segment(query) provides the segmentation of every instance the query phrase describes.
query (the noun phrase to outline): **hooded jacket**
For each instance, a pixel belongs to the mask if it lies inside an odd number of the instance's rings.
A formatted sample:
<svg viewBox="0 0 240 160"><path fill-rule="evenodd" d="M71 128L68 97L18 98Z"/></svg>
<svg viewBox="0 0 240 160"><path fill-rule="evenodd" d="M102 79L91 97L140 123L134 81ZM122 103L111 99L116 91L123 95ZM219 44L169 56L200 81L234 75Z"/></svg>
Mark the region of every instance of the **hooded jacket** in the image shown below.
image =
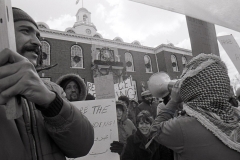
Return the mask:
<svg viewBox="0 0 240 160"><path fill-rule="evenodd" d="M63 88L64 91L67 84L66 83L72 80L73 80L77 83L80 90L80 96L78 101L80 101L85 100L87 95L87 91L86 86L84 81L79 75L73 73L67 74L60 77L56 82L56 84L57 84Z"/></svg>
<svg viewBox="0 0 240 160"><path fill-rule="evenodd" d="M135 126L136 124L137 109L138 105L139 105L137 101L133 100L130 100L130 102L128 110L128 117L134 124ZM136 107L135 107L131 104L134 103L137 105Z"/></svg>
<svg viewBox="0 0 240 160"><path fill-rule="evenodd" d="M23 110L23 116L17 119L13 120L7 120L5 110L3 106L0 107L0 123L1 127L0 134L0 159L7 160L66 160L65 156L73 158L84 156L89 152L93 144L94 140L94 133L93 128L91 124L83 114L64 97L64 93L62 89L54 83L50 82L44 82L47 87L52 91L53 91L61 97L63 101L63 104L59 114L53 117L47 117L37 109L33 103L23 98L22 97L22 101L21 106Z"/></svg>
<svg viewBox="0 0 240 160"><path fill-rule="evenodd" d="M122 106L123 110L123 114L121 120L118 120L118 129L119 141L125 144L126 144L127 140L127 138L131 135L137 130L132 121L127 118L127 108L125 104L122 102L121 104L121 101L117 101L117 104L120 104Z"/></svg>

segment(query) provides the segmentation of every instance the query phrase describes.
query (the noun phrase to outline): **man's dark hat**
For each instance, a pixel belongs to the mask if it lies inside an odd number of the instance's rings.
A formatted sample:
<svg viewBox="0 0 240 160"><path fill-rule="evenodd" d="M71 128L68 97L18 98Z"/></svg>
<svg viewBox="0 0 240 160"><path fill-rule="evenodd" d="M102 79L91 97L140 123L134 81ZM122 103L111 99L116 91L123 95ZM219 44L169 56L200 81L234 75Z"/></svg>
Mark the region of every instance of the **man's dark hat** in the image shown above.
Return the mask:
<svg viewBox="0 0 240 160"><path fill-rule="evenodd" d="M30 17L27 13L20 9L15 7L12 7L13 15L14 22L21 21L28 21L32 23L38 28L38 26L35 21L34 21L32 17Z"/></svg>

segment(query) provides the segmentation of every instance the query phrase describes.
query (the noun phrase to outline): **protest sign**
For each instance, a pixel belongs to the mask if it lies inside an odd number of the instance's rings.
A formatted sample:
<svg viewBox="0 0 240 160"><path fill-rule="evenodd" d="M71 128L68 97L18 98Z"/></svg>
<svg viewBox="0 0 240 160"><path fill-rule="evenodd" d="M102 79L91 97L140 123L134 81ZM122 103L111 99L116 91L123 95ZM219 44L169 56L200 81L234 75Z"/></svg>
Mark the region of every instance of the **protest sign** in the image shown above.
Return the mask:
<svg viewBox="0 0 240 160"><path fill-rule="evenodd" d="M234 30L240 32L240 21L239 17L240 13L239 7L240 5L240 1L238 0L233 0L229 1L223 0L131 0L129 1L134 1L140 3L152 6L166 10L186 15L187 16L202 20L211 23L220 25Z"/></svg>
<svg viewBox="0 0 240 160"><path fill-rule="evenodd" d="M201 53L211 54L212 53L218 55L219 55L219 52L217 40L215 28L214 24L206 22L201 20L186 16L187 23L189 34L190 39L191 41L191 45L193 56L196 56Z"/></svg>
<svg viewBox="0 0 240 160"><path fill-rule="evenodd" d="M105 100L84 101L70 102L72 103L86 116L92 125L94 129L94 142L93 146L90 151L86 156L79 158L74 158L74 160L118 160L120 159L118 154L116 153L112 153L110 150L110 144L114 141L118 141L118 132L117 123L116 108L116 104L115 99L103 99Z"/></svg>
<svg viewBox="0 0 240 160"><path fill-rule="evenodd" d="M95 77L94 80L95 87L96 93L96 98L99 99L104 99L115 98L114 89L113 76L111 75L107 75L103 76Z"/></svg>
<svg viewBox="0 0 240 160"><path fill-rule="evenodd" d="M130 100L133 99L137 101L138 100L137 93L136 85L136 81L133 81L131 75L130 77L123 81L119 83L115 84L114 83L115 96L117 100L119 98L117 97L123 96L121 95L127 96Z"/></svg>
<svg viewBox="0 0 240 160"><path fill-rule="evenodd" d="M221 36L217 37L217 38L224 49L235 66L239 73L240 73L240 50L239 46L236 41L232 35L224 35L226 36Z"/></svg>
<svg viewBox="0 0 240 160"><path fill-rule="evenodd" d="M92 95L96 98L95 84L90 82L87 82L87 87L88 93Z"/></svg>
<svg viewBox="0 0 240 160"><path fill-rule="evenodd" d="M11 0L0 0L0 53L3 49L8 48L12 50L12 51L16 51L16 46L15 33L13 21L13 15L12 11ZM23 112L22 113L22 108L20 104L21 98L18 96L14 97L10 97L9 101L7 103L5 108L6 112L6 115L7 119L16 119L22 116Z"/></svg>

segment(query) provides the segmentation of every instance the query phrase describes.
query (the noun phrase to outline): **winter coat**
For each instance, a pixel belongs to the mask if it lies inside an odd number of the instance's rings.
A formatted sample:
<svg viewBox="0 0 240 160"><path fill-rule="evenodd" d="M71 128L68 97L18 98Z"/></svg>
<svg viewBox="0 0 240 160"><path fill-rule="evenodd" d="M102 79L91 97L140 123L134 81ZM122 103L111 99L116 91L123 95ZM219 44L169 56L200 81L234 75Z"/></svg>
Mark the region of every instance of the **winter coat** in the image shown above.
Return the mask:
<svg viewBox="0 0 240 160"><path fill-rule="evenodd" d="M138 106L135 107L133 106L132 105L130 102L128 109L128 117L134 124L135 125L136 125L136 121L137 113L138 109L137 108ZM134 100L130 100L133 101L137 104L139 104Z"/></svg>
<svg viewBox="0 0 240 160"><path fill-rule="evenodd" d="M56 92L63 100L63 105L59 114L53 117L47 117L43 115L40 111L36 109L35 105L31 102L27 100L22 98L21 106L23 110L23 116L17 119L13 120L7 120L5 110L3 106L0 107L0 124L1 128L0 135L0 159L5 160L66 160L65 156L74 158L84 156L89 152L93 144L94 140L94 133L93 128L91 124L84 115L65 98L63 90L59 86L54 83L50 82L44 82L47 87L51 90Z"/></svg>
<svg viewBox="0 0 240 160"><path fill-rule="evenodd" d="M173 160L173 152L169 149L159 144L155 141L154 140L146 150L145 147L145 146L147 143L148 142L146 137L138 130L137 131L134 135L131 135L127 140L127 144L124 151L122 156L122 160Z"/></svg>
<svg viewBox="0 0 240 160"><path fill-rule="evenodd" d="M141 112L142 110L146 110L150 112L154 119L156 117L157 111L157 106L158 104L157 103L149 104L144 101L140 104L139 105L137 109L137 114Z"/></svg>
<svg viewBox="0 0 240 160"><path fill-rule="evenodd" d="M67 81L68 83L70 79L71 80L74 80L77 84L80 90L80 96L78 101L81 101L86 99L87 94L87 90L86 85L84 81L79 75L72 73L68 74L67 74L60 77L56 82L56 84L57 84L64 89L65 89Z"/></svg>
<svg viewBox="0 0 240 160"><path fill-rule="evenodd" d="M210 131L203 126L196 118L186 115L180 116L173 118L175 112L177 107L169 107L163 109L155 120L152 126L151 131L153 135L159 131L159 135L155 139L157 142L173 150L174 152L174 156L175 160L240 160L240 153L230 148L221 141Z"/></svg>
<svg viewBox="0 0 240 160"><path fill-rule="evenodd" d="M118 129L119 141L125 144L126 144L127 140L127 138L131 135L137 131L135 130L137 130L132 121L127 118L127 108L124 104L123 106L123 114L121 120L118 120Z"/></svg>

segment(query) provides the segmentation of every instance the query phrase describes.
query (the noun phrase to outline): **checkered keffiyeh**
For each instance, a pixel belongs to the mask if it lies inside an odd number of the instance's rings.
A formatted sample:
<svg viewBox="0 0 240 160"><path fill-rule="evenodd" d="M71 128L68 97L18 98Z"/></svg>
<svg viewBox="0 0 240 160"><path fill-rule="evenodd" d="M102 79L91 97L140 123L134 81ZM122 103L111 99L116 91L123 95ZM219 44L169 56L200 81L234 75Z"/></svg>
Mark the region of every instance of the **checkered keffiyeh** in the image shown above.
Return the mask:
<svg viewBox="0 0 240 160"><path fill-rule="evenodd" d="M189 115L194 117L204 126L211 131L216 136L225 144L231 148L236 150L240 153L240 112L236 109L228 102L229 98L230 86L230 82L225 64L220 60L220 58L214 55L200 54L200 55L192 59L186 67L183 72L182 77L180 83L180 95L184 103L184 109Z"/></svg>

